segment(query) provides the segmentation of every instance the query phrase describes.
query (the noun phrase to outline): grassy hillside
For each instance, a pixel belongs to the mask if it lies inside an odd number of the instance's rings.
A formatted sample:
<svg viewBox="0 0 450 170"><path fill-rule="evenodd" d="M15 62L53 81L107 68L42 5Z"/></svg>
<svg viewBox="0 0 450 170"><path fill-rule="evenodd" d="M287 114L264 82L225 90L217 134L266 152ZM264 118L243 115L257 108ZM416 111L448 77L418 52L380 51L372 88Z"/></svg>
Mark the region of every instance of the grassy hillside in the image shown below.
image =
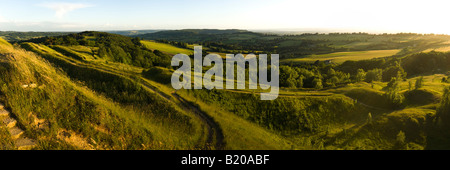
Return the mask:
<svg viewBox="0 0 450 170"><path fill-rule="evenodd" d="M120 35L101 32L95 32L89 31L85 32L63 36L53 37L46 37L29 40L28 42L38 43L50 46L62 46L77 46L81 45L92 49L87 54L94 57L96 56L105 61L117 62L144 68L149 68L153 66L157 66L168 67L170 64L170 56L160 53L156 54L144 47L139 38L132 38ZM66 50L62 53L75 57L81 57L78 55L74 55L69 52ZM65 49L58 47L60 51Z"/></svg>
<svg viewBox="0 0 450 170"><path fill-rule="evenodd" d="M429 52L433 51L440 52L449 52L450 50L450 46L445 46L447 47L442 47L434 48L423 51L424 52Z"/></svg>
<svg viewBox="0 0 450 170"><path fill-rule="evenodd" d="M97 92L102 94L116 102L131 105L137 110L151 110L161 114L166 112L163 106L168 104L157 104L158 108L151 108L143 103L147 103L150 101L134 100L127 99L139 94L143 95L148 93L141 90L133 89L136 86L142 86L145 90L148 86L168 100L176 104L180 108L184 108L188 105L193 105L204 111L210 116L215 114L203 109L203 105L189 104L182 100L192 101L192 98L188 96L181 96L185 99L175 99L171 87L166 86L167 82L163 81L161 77L170 77L173 70L160 67L155 67L143 72L144 77L140 77L140 71L124 72L115 68L106 67L105 65L110 65L115 63L101 64L94 61L90 61L80 57L69 57L73 53L66 55L60 53L61 49L55 48L60 46L48 46L41 44L27 43L23 43L21 47L34 52L42 56L66 72L68 76L75 80L82 81L89 88ZM217 121L219 126L226 138L224 140L225 145L224 148L231 149L287 149L291 148L287 140L267 130L236 116L232 119L227 116L221 116L218 121L214 115L214 120ZM205 141L205 128L196 134ZM84 48L78 46L64 46L65 49L73 49L73 47L79 49ZM174 119L178 118L176 114L171 114L167 117ZM118 89L125 89L126 93L117 93ZM168 124L175 123L180 124L172 121L163 119ZM126 85L128 81L136 82L131 85ZM156 116L151 118L160 121L160 117ZM244 138L235 134L249 135ZM222 120L227 122L223 125ZM109 85L104 85L107 81ZM187 111L189 116L191 111Z"/></svg>
<svg viewBox="0 0 450 170"><path fill-rule="evenodd" d="M147 40L161 40L181 42L192 44L199 44L211 51L229 53L277 53L281 55L281 58L305 58L312 55L319 55L340 52L366 51L379 50L387 50L406 49L404 54L409 54L413 52L418 52L432 48L438 48L444 46L448 46L447 42L449 37L445 35L398 34L384 34L350 33L310 34L310 33L290 35L266 34L240 30L173 30L171 31L164 31L140 35L138 36Z"/></svg>
<svg viewBox="0 0 450 170"><path fill-rule="evenodd" d="M137 95L151 95L146 92L141 90L135 89L135 86L141 86L145 89L151 87L171 100L179 108L182 103L167 96L171 96L173 90L167 89L166 85L140 78L146 82L139 81L139 76L138 72L123 72L120 70L109 68L94 62L87 61L81 58L66 56L62 54L48 46L31 43L23 43L21 46L40 55L65 71L70 78L80 81L83 81L85 85L96 92L100 93L116 102L120 104L126 103L120 107L126 107L128 105L132 105L132 108L137 112L147 111L151 110L155 113L160 114L152 116L147 113L145 115L150 116L152 120L156 121L172 126L184 126L179 124L185 124L186 118L180 117L175 114L164 115L163 113L167 113L167 108L163 108L168 103L160 103L147 106L150 101L142 101L142 99L138 99L131 98ZM264 130L252 125L262 135L257 135L257 141L243 145L241 140L237 141L228 139L225 140L225 148L232 149L251 149L247 146L253 145L255 149L282 149L291 148L283 144L275 144L273 140L283 141L285 143L284 139ZM233 128L231 129L222 129L224 134L234 134L236 133L251 134L247 139L252 141L254 134L252 129L244 129L250 124L244 120L237 121L238 117L229 124L233 127L243 127L238 129ZM191 128L183 129L195 132L190 141L197 141L191 144L195 147L204 148L199 147L204 140L207 140L204 128L200 125L190 125ZM149 79L150 78L160 81L162 80L158 78L154 78L155 74L162 74L162 72L150 71ZM126 93L117 93L119 89L127 91ZM136 82L130 86L125 82ZM170 136L167 136L166 140L172 140ZM159 106L156 108L150 108L153 106ZM193 115L188 111L187 115ZM170 119L166 119L163 117L170 117ZM166 70L164 67L159 70ZM195 122L195 117L191 120ZM264 137L270 135L274 137ZM175 121L181 119L180 122ZM108 82L109 85L104 84ZM131 77L132 79L126 78ZM177 119L174 121L170 120ZM171 75L169 71L169 76Z"/></svg>
<svg viewBox="0 0 450 170"><path fill-rule="evenodd" d="M16 113L31 111L15 111L14 107L29 109L34 113L46 112L45 116L38 119L56 119L57 127L66 129L80 138L88 137L98 139L94 132L117 128L102 121L104 112L108 113L105 120L127 122L139 122L133 126L118 124L121 128L130 127L125 130L115 130L119 135L113 135L109 141L130 137L130 142L119 149L423 149L441 145L446 140L434 140L440 134L437 110L445 99L442 87L448 85L449 76L442 74L448 71L447 54L435 52L412 54L432 46L438 47L448 37L411 34L381 35L359 34L334 34L270 35L242 31L184 30L177 38L196 37L198 42L181 43L171 40L158 42L101 33L89 32L20 43L21 47L34 53L24 52L48 64L44 68L54 70L54 74L42 74L53 79L60 77L66 81L56 83L49 90L68 89L69 96L77 96L72 99L65 94L55 93L71 105L51 105L45 102L60 100L44 91L49 100L26 94L35 98L32 102L43 103L41 109L20 106L10 99L23 92L15 91L5 97L4 101ZM302 54L305 58L284 58L284 60L334 60L334 64L300 62L280 67L280 94L278 100L261 102L259 94L264 90L174 90L170 84L170 78L175 68L169 66L136 64L134 48L154 54L143 58L154 63L163 63L175 53L192 51L177 46L191 46L195 43L206 46L207 51L222 54L233 52L275 52L292 52ZM42 70L29 73L38 80L18 84L44 84L48 81L39 80ZM221 38L220 43L200 40L204 34L212 39ZM76 111L66 117L58 118L67 109ZM22 49L4 44L7 52ZM100 125L91 132L86 124ZM125 145L105 142L112 148ZM101 120L89 116L97 115L101 109ZM133 143L131 139L135 134L141 136ZM16 75L22 73L9 71L6 75ZM73 146L69 143L58 148L68 148ZM311 55L301 52L311 48ZM266 43L254 43L264 38ZM176 30L164 34L177 34ZM50 108L59 108L50 113ZM77 126L70 122L82 123ZM6 63L14 63L10 58ZM34 64L26 63L26 68ZM3 144L11 143L4 139Z"/></svg>
<svg viewBox="0 0 450 170"><path fill-rule="evenodd" d="M36 38L44 37L49 36L58 36L70 34L72 32L24 32L6 31L0 31L0 38L2 38L8 41L17 42L31 39Z"/></svg>
<svg viewBox="0 0 450 170"><path fill-rule="evenodd" d="M142 44L147 48L153 50L158 50L171 55L181 54L192 55L194 54L193 50L185 49L173 46L173 45L166 44L153 41L141 41Z"/></svg>
<svg viewBox="0 0 450 170"><path fill-rule="evenodd" d="M450 56L449 58L450 52L442 52L430 51L432 52L424 53L418 53L408 56L403 59L402 64L403 68L408 72L410 76L415 76L423 74L430 74L445 73L450 70Z"/></svg>
<svg viewBox="0 0 450 170"><path fill-rule="evenodd" d="M364 51L344 52L340 52L327 54L315 55L311 55L304 58L286 59L282 60L281 63L285 63L286 64L299 62L312 63L318 61L330 61L334 63L338 63L339 64L349 60L357 61L360 60L367 60L375 58L386 57L388 57L396 54L401 51L399 50L374 50L370 51Z"/></svg>
<svg viewBox="0 0 450 170"><path fill-rule="evenodd" d="M41 57L16 47L1 45L0 47L2 66L0 80L2 101L12 112L20 124L26 131L26 135L37 141L36 149L192 149L197 147L200 137L196 131L202 131L197 119L183 113L170 103L158 103L150 102L146 105L168 110L173 117L158 116L161 112L154 109L141 110L134 107L131 99L122 99L130 102L113 100L107 96L100 93L72 80ZM25 84L36 84L37 88L21 88ZM152 96L156 100L163 100L152 94L148 91L147 95ZM37 120L44 123L40 125L36 124ZM117 87L112 82L110 86ZM9 141L3 139L3 144ZM131 86L125 89L135 88ZM95 76L100 76L100 72Z"/></svg>
<svg viewBox="0 0 450 170"><path fill-rule="evenodd" d="M1 38L0 39L0 45L10 47L13 46L5 40Z"/></svg>

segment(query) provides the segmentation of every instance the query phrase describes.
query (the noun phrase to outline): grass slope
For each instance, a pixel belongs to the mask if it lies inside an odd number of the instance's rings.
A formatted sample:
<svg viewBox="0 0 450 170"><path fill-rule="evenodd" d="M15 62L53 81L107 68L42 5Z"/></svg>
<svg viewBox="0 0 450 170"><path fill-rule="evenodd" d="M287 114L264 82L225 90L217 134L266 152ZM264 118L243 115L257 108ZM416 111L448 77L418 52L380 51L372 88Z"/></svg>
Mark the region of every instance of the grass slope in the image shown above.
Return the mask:
<svg viewBox="0 0 450 170"><path fill-rule="evenodd" d="M142 44L147 48L153 50L158 50L168 54L173 55L180 54L180 53L188 55L193 55L193 50L185 49L173 46L173 45L162 43L157 42L153 41L141 41Z"/></svg>
<svg viewBox="0 0 450 170"><path fill-rule="evenodd" d="M425 84L423 88L410 91L408 82L415 81L418 77L414 77L400 83L400 91L405 96L407 104L406 109L392 110L386 101L385 90L386 83L382 82L364 83L357 83L344 86L317 91L310 89L296 89L282 88L280 92L280 98L275 101L269 102L260 101L254 91L246 90L218 90L214 91L198 90L182 90L175 92L213 118L222 129L226 144L225 149L423 149L426 144L426 131L424 123L430 115L434 115L435 108L440 99L443 83L440 81L444 75L424 76ZM61 66L71 78L81 81L86 81L88 87L110 99L114 102L123 103L103 89L109 86L98 86L93 80L85 79L89 74L78 75L77 71L82 70L91 74L103 74L96 71L106 72L121 80L126 79L139 87L156 89L160 96L164 96L175 104L181 104L171 97L175 90L170 87L168 78L173 70L160 67L155 67L144 71L141 78L139 69L127 72L119 69L114 69L111 63L102 63L68 56L46 46L38 44L30 44L33 50L41 55L63 61L51 61L55 63L62 62ZM195 133L204 133L205 129L196 123L195 118L191 117L190 123L178 127L181 132L186 132L181 129L189 127L185 136L178 136L174 142L172 137L165 138L162 134L157 135L162 142L169 141L179 148L185 148L198 144L198 139L203 140L204 136ZM311 61L330 59L336 60L361 59L373 58L378 55L382 57L395 54L400 50L371 50L315 55ZM195 138L189 138L188 145L178 141L189 134L196 134ZM80 50L69 47L65 47L80 53L89 54L89 50L82 47L75 47ZM164 122L159 125L150 129L163 128L174 124L170 121ZM130 109L138 115L146 115L137 109ZM407 136L401 140L402 133ZM132 107L141 107L132 103ZM101 80L105 83L111 80Z"/></svg>
<svg viewBox="0 0 450 170"><path fill-rule="evenodd" d="M127 106L88 88L81 84L74 82L68 77L39 56L16 47L0 45L2 63L0 78L2 100L17 118L20 125L26 129L26 135L38 141L37 149L195 149L200 137L197 132L201 129L196 122L195 118L184 117L184 123L170 118L153 117L150 109L146 112L133 107L132 104ZM38 87L34 89L28 88L21 88L22 84L36 83ZM36 126L36 120L44 120L46 125L42 126ZM176 114L181 113L181 110L172 110ZM175 106L168 107L176 108Z"/></svg>
<svg viewBox="0 0 450 170"><path fill-rule="evenodd" d="M375 58L386 57L391 56L396 54L401 51L399 50L373 50L369 51L362 51L344 52L340 52L327 54L315 55L311 55L304 58L285 59L280 62L283 63L288 63L292 62L296 63L299 62L310 63L314 62L318 60L321 61L325 61L330 60L335 63L342 63L348 60L358 61L359 60L367 60Z"/></svg>

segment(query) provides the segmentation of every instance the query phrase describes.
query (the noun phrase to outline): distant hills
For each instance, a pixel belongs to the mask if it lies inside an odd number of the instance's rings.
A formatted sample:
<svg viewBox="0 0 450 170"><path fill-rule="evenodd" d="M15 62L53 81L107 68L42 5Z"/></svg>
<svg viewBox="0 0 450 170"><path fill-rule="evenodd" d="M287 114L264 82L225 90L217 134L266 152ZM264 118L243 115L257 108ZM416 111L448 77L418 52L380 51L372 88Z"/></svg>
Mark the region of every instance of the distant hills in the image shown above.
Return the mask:
<svg viewBox="0 0 450 170"><path fill-rule="evenodd" d="M449 37L448 35L426 35L410 33L388 34L350 33L315 33L287 34L265 33L234 29L227 30L207 29L186 29L184 30L171 30L137 35L135 36L145 40L153 40L163 42L179 42L191 44L198 44L215 52L226 53L276 53L280 54L281 58L303 58L311 55L335 53L336 52L360 51L377 50L389 50L409 48L409 51L419 51L438 46L447 41Z"/></svg>
<svg viewBox="0 0 450 170"><path fill-rule="evenodd" d="M257 34L254 37L260 36L259 33L256 33L245 30L231 29L227 30L209 29L185 29L183 30L169 30L156 32L152 33L138 35L136 36L145 39L154 40L158 40L162 39L172 41L178 41L190 43L194 43L202 41L219 41L223 39L228 38L235 35L241 35L248 34L246 35Z"/></svg>
<svg viewBox="0 0 450 170"><path fill-rule="evenodd" d="M120 30L116 31L104 31L108 33L123 35L126 36L134 36L144 34L153 33L161 31L164 31L162 30Z"/></svg>
<svg viewBox="0 0 450 170"><path fill-rule="evenodd" d="M32 39L35 38L37 38L49 36L49 37L54 36L58 36L67 35L72 33L74 32L24 32L6 31L0 31L0 37L10 42L14 42Z"/></svg>
<svg viewBox="0 0 450 170"><path fill-rule="evenodd" d="M259 32L237 29L194 29L172 30L154 30L129 30L107 31L108 33L117 34L134 38L138 37L143 40L152 40L170 44L202 45L206 49L212 52L227 53L253 53L257 54L264 53L277 53L281 55L281 58L304 58L313 55L327 54L339 52L377 50L387 50L410 49L403 52L409 52L413 47L415 52L435 47L445 46L444 42L450 37L447 35L426 35L409 33L389 34L348 33L305 33L269 32L260 30ZM0 32L0 36L10 42L16 42L45 37L52 37L71 34L70 32ZM189 48L186 46L179 46L183 48Z"/></svg>

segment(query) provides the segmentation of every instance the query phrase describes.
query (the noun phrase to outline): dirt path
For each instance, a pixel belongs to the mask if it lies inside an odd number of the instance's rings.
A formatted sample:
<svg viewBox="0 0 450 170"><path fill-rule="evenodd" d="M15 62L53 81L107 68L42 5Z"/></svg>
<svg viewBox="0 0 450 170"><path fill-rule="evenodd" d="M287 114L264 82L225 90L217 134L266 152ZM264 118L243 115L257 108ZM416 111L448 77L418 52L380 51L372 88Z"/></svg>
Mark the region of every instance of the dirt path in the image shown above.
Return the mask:
<svg viewBox="0 0 450 170"><path fill-rule="evenodd" d="M214 145L214 149L222 149L224 145L223 139L224 139L223 135L222 130L218 124L210 117L205 113L201 111L195 106L188 102L180 96L176 94L167 94L160 91L155 87L149 83L143 78L139 78L142 79L141 84L161 97L170 102L174 102L176 104L175 100L182 104L181 106L184 110L193 112L196 115L202 120L207 127L208 131L207 138L207 142L202 149L211 149ZM76 61L66 61L69 63L76 66L80 67L84 67L88 68L93 69L107 73L125 77L129 78L135 74L129 73L125 73L120 71L108 69L100 66L94 67L92 65L81 62ZM216 138L215 145L213 139Z"/></svg>
<svg viewBox="0 0 450 170"><path fill-rule="evenodd" d="M11 136L11 139L14 141L15 149L22 150L29 150L36 146L36 145L35 141L24 136L24 130L23 130L17 125L17 121L9 111L5 110L4 106L0 102L0 118L1 126L5 126L8 130Z"/></svg>
<svg viewBox="0 0 450 170"><path fill-rule="evenodd" d="M207 149L211 148L211 146L214 146L214 149L219 150L223 149L224 145L224 138L222 130L219 125L215 122L213 118L211 117L206 113L202 111L197 107L193 105L177 94L176 93L172 93L172 97L173 96L184 105L190 109L191 111L195 112L198 117L207 124L208 128L208 133L206 150ZM214 141L213 139L214 137L216 142L214 145Z"/></svg>
<svg viewBox="0 0 450 170"><path fill-rule="evenodd" d="M216 123L212 117L211 117L206 113L200 110L199 108L183 98L174 92L169 95L159 91L156 87L153 86L149 83L144 80L143 80L142 84L149 89L170 102L174 102L175 103L172 98L172 97L182 104L180 105L185 111L189 111L193 113L201 119L203 123L207 126L208 131L206 135L207 135L207 140L205 146L204 145L202 149L212 149L219 150L223 149L225 145L224 140L224 138L222 130L220 127L220 125Z"/></svg>

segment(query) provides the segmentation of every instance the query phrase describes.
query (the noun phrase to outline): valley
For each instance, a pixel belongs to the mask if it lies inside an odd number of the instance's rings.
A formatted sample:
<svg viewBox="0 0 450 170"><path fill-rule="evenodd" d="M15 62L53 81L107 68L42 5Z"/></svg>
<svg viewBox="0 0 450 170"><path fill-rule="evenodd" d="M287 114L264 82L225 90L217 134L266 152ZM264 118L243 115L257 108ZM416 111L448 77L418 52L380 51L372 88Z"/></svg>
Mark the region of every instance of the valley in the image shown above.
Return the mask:
<svg viewBox="0 0 450 170"><path fill-rule="evenodd" d="M447 113L450 54L442 51L450 37L446 35L398 34L375 35L362 33L281 35L256 33L243 30L173 30L129 35L130 37L100 32L85 32L8 42L0 38L0 100L16 119L18 125L24 132L23 136L35 142L31 149L76 149L183 150L189 149L210 150L347 150L448 149ZM214 89L210 90L173 89L169 81L175 69L169 65L174 54L182 53L192 56L194 44L203 46L204 55L215 52L222 56L229 53L280 54L280 97L273 101L261 101L259 94L268 90L257 89L227 90ZM2 125L0 145L5 148L21 149ZM45 122L42 126L35 126L36 119ZM36 84L37 88L21 88L29 84ZM210 68L204 68L202 74Z"/></svg>

